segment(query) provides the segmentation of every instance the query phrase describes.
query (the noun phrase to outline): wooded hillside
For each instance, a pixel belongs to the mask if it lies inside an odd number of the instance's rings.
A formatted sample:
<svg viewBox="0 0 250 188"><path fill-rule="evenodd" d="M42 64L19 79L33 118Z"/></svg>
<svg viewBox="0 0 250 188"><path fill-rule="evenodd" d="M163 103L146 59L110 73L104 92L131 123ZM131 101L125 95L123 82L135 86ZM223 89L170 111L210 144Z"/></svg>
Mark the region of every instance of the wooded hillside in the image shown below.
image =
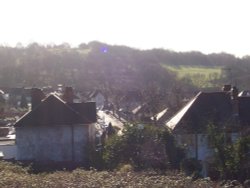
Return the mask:
<svg viewBox="0 0 250 188"><path fill-rule="evenodd" d="M134 49L124 46L114 46L98 42L91 42L87 44L82 44L75 48L71 48L68 44L42 46L36 43L33 43L26 47L18 46L16 48L0 46L0 86L5 87L41 86L62 84L69 85L79 88L95 89L95 88L112 90L112 88L129 90L138 89L142 89L155 86L167 89L175 87L184 87L182 86L192 87L192 82L185 78L181 80L176 77L175 73L165 69L162 65L181 66L179 65L208 67L217 66L221 66L223 74L215 81L223 83L230 82L249 89L250 86L248 73L250 69L250 57L237 58L234 56L226 53L205 55L199 52L175 52L161 49L143 50Z"/></svg>

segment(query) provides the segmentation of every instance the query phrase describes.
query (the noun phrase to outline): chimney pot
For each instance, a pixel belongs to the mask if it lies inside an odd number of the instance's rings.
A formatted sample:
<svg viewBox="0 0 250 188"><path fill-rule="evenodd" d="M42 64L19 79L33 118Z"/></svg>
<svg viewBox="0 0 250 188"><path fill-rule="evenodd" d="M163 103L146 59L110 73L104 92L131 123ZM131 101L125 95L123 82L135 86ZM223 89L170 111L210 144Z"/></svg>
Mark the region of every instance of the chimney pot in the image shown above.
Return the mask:
<svg viewBox="0 0 250 188"><path fill-rule="evenodd" d="M31 91L31 96L32 110L41 103L42 100L45 96L41 89L37 88L32 88Z"/></svg>
<svg viewBox="0 0 250 188"><path fill-rule="evenodd" d="M231 86L232 85L228 84L226 86L225 84L222 88L222 91L227 92L229 92L231 90Z"/></svg>
<svg viewBox="0 0 250 188"><path fill-rule="evenodd" d="M234 86L233 88L232 86L231 93L231 98L235 100L236 98L237 100L238 94L238 89Z"/></svg>

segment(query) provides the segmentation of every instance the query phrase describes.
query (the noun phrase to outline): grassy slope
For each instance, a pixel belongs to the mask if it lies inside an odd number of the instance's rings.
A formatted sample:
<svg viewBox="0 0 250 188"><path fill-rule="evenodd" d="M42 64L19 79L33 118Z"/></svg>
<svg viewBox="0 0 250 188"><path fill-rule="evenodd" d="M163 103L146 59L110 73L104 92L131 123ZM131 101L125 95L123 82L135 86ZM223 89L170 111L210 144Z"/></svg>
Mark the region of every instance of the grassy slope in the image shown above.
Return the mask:
<svg viewBox="0 0 250 188"><path fill-rule="evenodd" d="M192 82L195 85L199 87L207 87L216 86L212 83L211 82L212 80L217 79L221 76L221 67L216 67L190 66L183 66L185 65L179 66L174 66L163 64L162 65L163 67L171 71L175 72L180 79L183 78L189 78Z"/></svg>

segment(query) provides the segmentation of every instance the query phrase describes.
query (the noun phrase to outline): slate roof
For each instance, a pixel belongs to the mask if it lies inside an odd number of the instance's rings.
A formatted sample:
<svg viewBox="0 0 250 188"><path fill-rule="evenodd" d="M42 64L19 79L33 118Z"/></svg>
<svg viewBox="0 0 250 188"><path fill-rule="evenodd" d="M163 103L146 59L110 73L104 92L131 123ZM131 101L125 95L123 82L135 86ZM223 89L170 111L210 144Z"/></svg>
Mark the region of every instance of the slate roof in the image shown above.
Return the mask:
<svg viewBox="0 0 250 188"><path fill-rule="evenodd" d="M135 108L132 110L132 113L135 115L137 115L141 113L150 113L150 107L147 103L143 103L145 104L139 105Z"/></svg>
<svg viewBox="0 0 250 188"><path fill-rule="evenodd" d="M250 91L248 90L243 90L245 91L241 91L238 95L238 97L250 97Z"/></svg>
<svg viewBox="0 0 250 188"><path fill-rule="evenodd" d="M85 117L86 119L87 117L87 121L91 122L95 122L97 121L97 117L96 108L95 102L86 102L84 103L74 103L68 104L69 106L81 115Z"/></svg>
<svg viewBox="0 0 250 188"><path fill-rule="evenodd" d="M86 97L88 98L86 99L90 99L89 100L95 97L100 93L102 95L103 95L101 91L99 90L94 90L96 91L89 92Z"/></svg>
<svg viewBox="0 0 250 188"><path fill-rule="evenodd" d="M167 120L166 126L173 130L173 132L177 133L183 133L202 132L206 131L206 126L208 122L219 123L226 121L232 117L232 110L231 99L229 94L225 92L214 92L210 93L200 92L187 104L175 115L168 121Z"/></svg>
<svg viewBox="0 0 250 188"><path fill-rule="evenodd" d="M132 102L130 101L134 101L138 102L136 101L141 101L142 95L138 90L129 90L131 91L122 92L123 93L123 97L122 95L121 100L125 101L128 102L126 101Z"/></svg>
<svg viewBox="0 0 250 188"><path fill-rule="evenodd" d="M152 117L151 116L151 120L156 120L156 121L161 123L165 121L166 121L166 119L168 116L167 111L168 113L168 108L166 108L164 109L158 113L156 114Z"/></svg>
<svg viewBox="0 0 250 188"><path fill-rule="evenodd" d="M16 122L15 127L30 126L49 126L79 124L85 124L95 122L94 119L89 118L88 116L79 112L78 112L68 105L62 100L57 96L54 94L50 94L50 95L43 100L42 100L41 104L40 104L31 111L27 113ZM96 113L95 111L92 113Z"/></svg>

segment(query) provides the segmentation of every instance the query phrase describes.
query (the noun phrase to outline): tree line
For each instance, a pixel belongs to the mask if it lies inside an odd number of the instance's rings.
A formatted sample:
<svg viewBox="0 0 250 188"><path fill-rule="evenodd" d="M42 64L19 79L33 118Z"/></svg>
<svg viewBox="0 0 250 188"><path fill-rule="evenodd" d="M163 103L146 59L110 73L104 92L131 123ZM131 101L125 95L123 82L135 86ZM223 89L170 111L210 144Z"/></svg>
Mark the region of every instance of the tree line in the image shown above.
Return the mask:
<svg viewBox="0 0 250 188"><path fill-rule="evenodd" d="M59 45L41 45L37 43L33 43L25 47L19 44L15 47L0 46L0 86L5 87L44 86L49 85L54 86L58 84L70 85L79 88L111 90L114 89L127 90L144 89L152 85L169 90L174 87L184 87L193 88L192 84L187 80L177 80L175 74L163 68L162 64L177 66L181 65L194 66L219 66L223 67L223 76L217 81L226 82L230 82L245 87L250 87L248 72L250 69L250 56L240 58L225 53L205 55L199 52L176 52L162 49L142 50L135 49L124 46L114 46L95 41L87 44L83 43L76 47L72 47L66 43Z"/></svg>

